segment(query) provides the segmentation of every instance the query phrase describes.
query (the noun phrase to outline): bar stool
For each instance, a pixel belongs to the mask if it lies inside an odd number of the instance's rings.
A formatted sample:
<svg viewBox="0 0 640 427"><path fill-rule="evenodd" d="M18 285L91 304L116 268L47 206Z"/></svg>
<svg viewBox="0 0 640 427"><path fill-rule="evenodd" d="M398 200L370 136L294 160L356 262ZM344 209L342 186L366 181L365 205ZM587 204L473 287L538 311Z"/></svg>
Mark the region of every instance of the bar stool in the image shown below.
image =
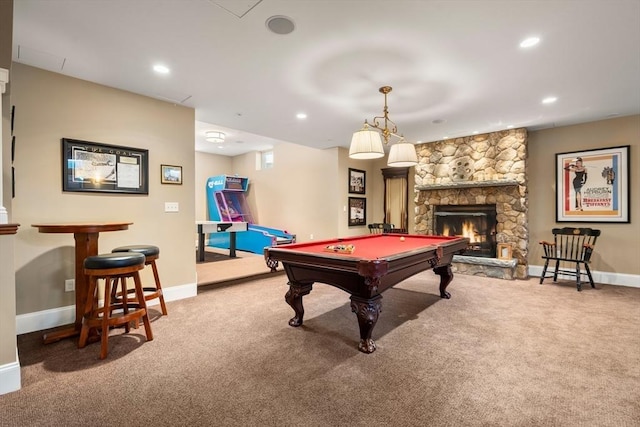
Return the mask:
<svg viewBox="0 0 640 427"><path fill-rule="evenodd" d="M143 269L145 264L145 258L143 254L137 253L111 253L86 257L84 261L84 273L89 279L89 285L86 297L84 313L78 348L85 348L91 328L99 328L101 335L101 344L100 359L106 358L108 351L109 328L124 325L125 331L129 333L129 322L142 318L144 324L147 341L152 341L153 337L146 307L139 271ZM119 282L126 288L126 278L134 278L135 290L137 297L135 301L128 300L126 291L123 296L118 302L112 299L112 288L117 287ZM98 304L100 290L98 285L98 279L104 279L104 303L101 308ZM121 314L113 312L118 310L122 310Z"/></svg>
<svg viewBox="0 0 640 427"><path fill-rule="evenodd" d="M143 291L145 292L145 300L148 301L158 298L161 306L162 314L167 315L168 314L166 306L155 260L159 258L160 249L156 246L150 245L131 245L118 247L112 250L112 253L139 253L145 255L145 265L151 265L154 277L155 286L151 287L152 286L143 287ZM134 289L129 289L127 293L133 293ZM121 295L117 295L119 298Z"/></svg>

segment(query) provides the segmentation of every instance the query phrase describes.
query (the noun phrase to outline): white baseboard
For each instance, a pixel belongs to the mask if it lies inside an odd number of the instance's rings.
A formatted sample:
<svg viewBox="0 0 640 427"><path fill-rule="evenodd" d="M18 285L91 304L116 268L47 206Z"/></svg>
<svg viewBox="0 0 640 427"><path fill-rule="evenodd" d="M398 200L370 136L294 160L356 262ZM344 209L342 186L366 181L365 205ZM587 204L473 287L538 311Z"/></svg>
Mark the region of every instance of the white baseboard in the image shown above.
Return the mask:
<svg viewBox="0 0 640 427"><path fill-rule="evenodd" d="M17 349L16 350L16 361L5 365L0 365L0 395L5 394L19 390L21 387L21 380L20 365L19 363Z"/></svg>
<svg viewBox="0 0 640 427"><path fill-rule="evenodd" d="M62 307L24 314L16 316L16 334L18 335L42 330L73 323L75 319L75 305ZM197 283L191 284L163 288L163 294L166 302L197 296ZM157 299L149 303L150 307L159 304Z"/></svg>
<svg viewBox="0 0 640 427"><path fill-rule="evenodd" d="M592 271L592 276L595 283L602 284L624 286L640 288L640 275L623 274L619 273L606 272ZM528 271L530 276L539 277L542 275L543 266L533 265L529 265ZM567 278L571 278L574 276L567 276ZM547 270L547 275L550 273ZM563 274L558 276L563 277ZM550 265L549 269L551 269Z"/></svg>

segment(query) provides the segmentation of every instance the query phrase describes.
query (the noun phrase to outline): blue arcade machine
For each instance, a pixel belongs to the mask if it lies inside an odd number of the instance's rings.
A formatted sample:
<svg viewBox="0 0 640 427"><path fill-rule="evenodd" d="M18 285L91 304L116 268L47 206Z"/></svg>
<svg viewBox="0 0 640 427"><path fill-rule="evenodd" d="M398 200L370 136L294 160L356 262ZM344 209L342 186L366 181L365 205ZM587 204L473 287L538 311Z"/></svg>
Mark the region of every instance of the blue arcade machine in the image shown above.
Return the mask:
<svg viewBox="0 0 640 427"><path fill-rule="evenodd" d="M265 247L271 247L283 244L294 243L296 240L296 236L285 231L266 227L255 224L246 200L245 194L248 189L249 179L244 177L225 175L220 175L207 178L206 189L209 221L238 222L248 222L248 228L246 232L236 232L236 249L244 251L262 254ZM226 232L209 233L208 246L226 249L230 248L230 233Z"/></svg>

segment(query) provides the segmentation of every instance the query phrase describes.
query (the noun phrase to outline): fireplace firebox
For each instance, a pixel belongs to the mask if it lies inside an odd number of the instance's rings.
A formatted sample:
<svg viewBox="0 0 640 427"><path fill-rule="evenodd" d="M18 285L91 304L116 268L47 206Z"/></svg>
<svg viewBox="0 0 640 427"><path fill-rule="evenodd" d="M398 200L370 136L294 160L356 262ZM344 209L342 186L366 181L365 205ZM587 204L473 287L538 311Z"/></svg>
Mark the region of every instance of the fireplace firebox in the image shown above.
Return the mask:
<svg viewBox="0 0 640 427"><path fill-rule="evenodd" d="M434 215L434 231L436 235L451 236L459 236L469 238L469 246L463 255L470 256L496 258L496 227L497 221L496 208L496 204L483 204L481 205L441 205L435 206Z"/></svg>

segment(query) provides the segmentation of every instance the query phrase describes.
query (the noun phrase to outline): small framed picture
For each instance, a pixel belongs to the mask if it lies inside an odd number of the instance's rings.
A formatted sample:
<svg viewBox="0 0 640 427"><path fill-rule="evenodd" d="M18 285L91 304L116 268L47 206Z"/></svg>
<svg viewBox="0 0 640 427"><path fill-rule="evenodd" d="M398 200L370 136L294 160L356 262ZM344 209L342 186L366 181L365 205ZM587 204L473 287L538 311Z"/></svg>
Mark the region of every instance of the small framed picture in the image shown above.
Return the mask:
<svg viewBox="0 0 640 427"><path fill-rule="evenodd" d="M349 197L348 200L349 207L348 226L361 226L366 225L366 198L354 197Z"/></svg>
<svg viewBox="0 0 640 427"><path fill-rule="evenodd" d="M503 260L511 260L512 258L512 245L509 243L498 243L496 253L497 251L497 258Z"/></svg>
<svg viewBox="0 0 640 427"><path fill-rule="evenodd" d="M182 166L166 165L161 165L161 184L175 184L182 185Z"/></svg>
<svg viewBox="0 0 640 427"><path fill-rule="evenodd" d="M366 171L349 168L349 193L354 194L365 194L366 184L365 180L366 178Z"/></svg>

